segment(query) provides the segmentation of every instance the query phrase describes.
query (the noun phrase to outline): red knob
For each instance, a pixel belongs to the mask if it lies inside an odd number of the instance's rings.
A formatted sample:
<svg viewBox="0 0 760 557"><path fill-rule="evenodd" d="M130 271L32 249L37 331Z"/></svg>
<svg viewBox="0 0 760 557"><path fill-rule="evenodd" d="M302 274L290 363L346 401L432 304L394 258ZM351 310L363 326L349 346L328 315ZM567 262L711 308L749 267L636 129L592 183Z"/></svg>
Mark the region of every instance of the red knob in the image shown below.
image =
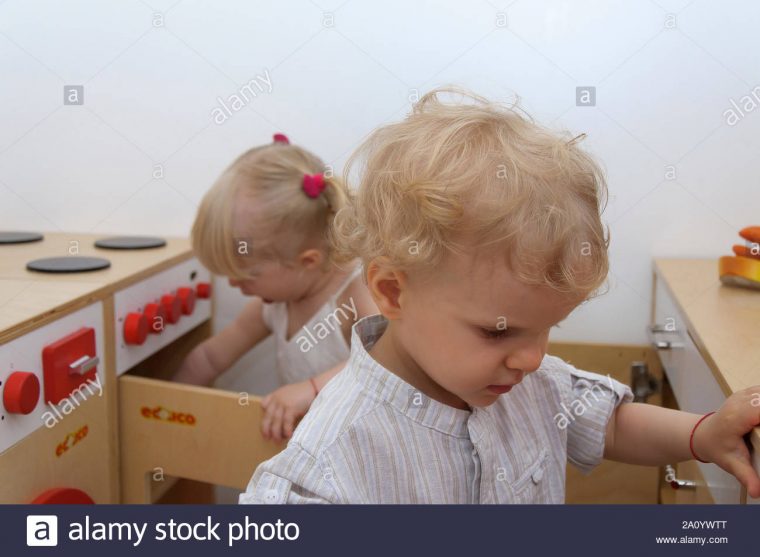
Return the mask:
<svg viewBox="0 0 760 557"><path fill-rule="evenodd" d="M144 314L148 323L148 332L154 334L160 334L163 330L165 322L167 318L166 313L163 306L157 303L149 303L145 305Z"/></svg>
<svg viewBox="0 0 760 557"><path fill-rule="evenodd" d="M94 504L93 499L82 490L71 488L52 488L42 493L33 500L30 504Z"/></svg>
<svg viewBox="0 0 760 557"><path fill-rule="evenodd" d="M180 318L182 310L182 301L176 296L171 294L167 294L161 297L161 305L163 306L166 316L167 321L172 324L176 323Z"/></svg>
<svg viewBox="0 0 760 557"><path fill-rule="evenodd" d="M124 339L127 344L138 345L142 345L147 338L148 330L148 322L144 315L141 313L132 312L127 315L124 322Z"/></svg>
<svg viewBox="0 0 760 557"><path fill-rule="evenodd" d="M207 283L203 282L197 284L196 289L197 297L203 299L207 299L211 297L212 287L211 283Z"/></svg>
<svg viewBox="0 0 760 557"><path fill-rule="evenodd" d="M39 380L33 373L18 371L10 374L7 378L3 392L3 401L6 411L10 413L21 414L25 415L31 413L35 408L39 399L40 391L40 384Z"/></svg>
<svg viewBox="0 0 760 557"><path fill-rule="evenodd" d="M177 296L181 301L182 313L186 315L191 315L193 312L195 306L196 296L195 292L192 288L186 287L181 287L177 289Z"/></svg>

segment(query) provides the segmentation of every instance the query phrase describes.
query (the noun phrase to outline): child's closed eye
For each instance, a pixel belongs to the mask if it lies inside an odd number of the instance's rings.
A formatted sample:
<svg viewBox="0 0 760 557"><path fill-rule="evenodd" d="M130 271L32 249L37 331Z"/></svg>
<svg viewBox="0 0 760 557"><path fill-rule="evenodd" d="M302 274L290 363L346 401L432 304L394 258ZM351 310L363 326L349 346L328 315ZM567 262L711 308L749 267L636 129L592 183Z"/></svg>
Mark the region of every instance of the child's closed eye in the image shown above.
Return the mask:
<svg viewBox="0 0 760 557"><path fill-rule="evenodd" d="M495 340L501 339L507 336L508 332L507 328L491 329L481 327L480 330L483 336L488 339Z"/></svg>
<svg viewBox="0 0 760 557"><path fill-rule="evenodd" d="M487 339L492 340L498 340L503 339L509 336L509 328L505 327L501 328L492 329L485 327L478 327L481 335ZM560 325L555 325L551 328L560 328Z"/></svg>

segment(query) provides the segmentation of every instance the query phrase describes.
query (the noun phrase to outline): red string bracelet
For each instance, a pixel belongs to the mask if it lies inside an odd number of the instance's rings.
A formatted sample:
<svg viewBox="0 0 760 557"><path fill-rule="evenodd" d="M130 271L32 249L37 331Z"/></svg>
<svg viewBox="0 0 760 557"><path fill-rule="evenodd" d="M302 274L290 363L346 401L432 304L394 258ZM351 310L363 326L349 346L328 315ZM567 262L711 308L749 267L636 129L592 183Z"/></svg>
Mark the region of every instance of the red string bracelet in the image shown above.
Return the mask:
<svg viewBox="0 0 760 557"><path fill-rule="evenodd" d="M691 432L689 444L691 453L696 460L703 463L710 463L707 461L705 461L699 458L696 454L693 447L693 441L695 432L700 423L708 417L716 413L713 411L702 416L696 423L693 428Z"/></svg>
<svg viewBox="0 0 760 557"><path fill-rule="evenodd" d="M316 383L313 377L312 376L309 380L313 387L315 392L315 399L317 395L318 395L319 391L317 387Z"/></svg>

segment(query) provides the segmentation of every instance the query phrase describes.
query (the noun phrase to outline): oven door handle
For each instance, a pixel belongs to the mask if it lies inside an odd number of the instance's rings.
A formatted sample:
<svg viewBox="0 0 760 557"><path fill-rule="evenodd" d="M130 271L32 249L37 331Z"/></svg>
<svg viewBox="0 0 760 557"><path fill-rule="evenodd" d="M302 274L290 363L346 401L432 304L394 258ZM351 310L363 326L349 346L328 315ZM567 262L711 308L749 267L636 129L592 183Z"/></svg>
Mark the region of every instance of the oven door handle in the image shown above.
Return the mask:
<svg viewBox="0 0 760 557"><path fill-rule="evenodd" d="M99 364L99 357L95 356L84 355L80 358L74 362L69 365L70 370L69 373L71 375L84 375Z"/></svg>

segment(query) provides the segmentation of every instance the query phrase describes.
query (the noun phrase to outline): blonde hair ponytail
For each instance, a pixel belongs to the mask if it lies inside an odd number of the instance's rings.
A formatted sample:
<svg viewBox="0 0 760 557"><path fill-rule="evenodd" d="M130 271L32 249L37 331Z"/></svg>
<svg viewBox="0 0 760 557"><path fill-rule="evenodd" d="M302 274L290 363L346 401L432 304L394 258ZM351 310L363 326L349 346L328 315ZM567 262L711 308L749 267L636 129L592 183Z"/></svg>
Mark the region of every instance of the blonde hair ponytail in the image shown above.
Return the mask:
<svg viewBox="0 0 760 557"><path fill-rule="evenodd" d="M271 144L251 149L237 158L220 176L201 202L192 231L193 247L202 263L214 273L235 278L245 278L244 260L240 256L238 243L250 244L249 256L289 261L304 249L315 248L325 250L325 268L331 263L331 248L328 237L335 215L346 206L348 194L343 181L333 176L319 157L300 147L278 140ZM317 193L308 194L304 184L304 177L322 174L324 187ZM237 228L233 230L233 216L242 212L248 220L237 222Z"/></svg>

